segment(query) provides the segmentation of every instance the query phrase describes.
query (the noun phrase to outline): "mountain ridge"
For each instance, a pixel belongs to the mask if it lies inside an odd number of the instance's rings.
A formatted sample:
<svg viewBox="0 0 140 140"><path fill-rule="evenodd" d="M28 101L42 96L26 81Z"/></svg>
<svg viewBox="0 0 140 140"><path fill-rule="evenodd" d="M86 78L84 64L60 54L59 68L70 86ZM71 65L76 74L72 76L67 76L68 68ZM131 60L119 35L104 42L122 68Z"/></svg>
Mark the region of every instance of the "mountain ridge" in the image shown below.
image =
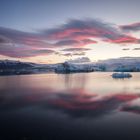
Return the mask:
<svg viewBox="0 0 140 140"><path fill-rule="evenodd" d="M140 70L140 57L122 57L118 58L115 58L103 60L100 60L96 62L91 62L89 59L85 58L79 58L75 60L69 60L62 63L50 64L39 64L30 62L26 62L11 60L0 60L0 75L12 75L28 74L45 73L52 72L63 73L80 72L84 72L103 71L115 71L134 72L139 72ZM81 63L80 61L81 59Z"/></svg>

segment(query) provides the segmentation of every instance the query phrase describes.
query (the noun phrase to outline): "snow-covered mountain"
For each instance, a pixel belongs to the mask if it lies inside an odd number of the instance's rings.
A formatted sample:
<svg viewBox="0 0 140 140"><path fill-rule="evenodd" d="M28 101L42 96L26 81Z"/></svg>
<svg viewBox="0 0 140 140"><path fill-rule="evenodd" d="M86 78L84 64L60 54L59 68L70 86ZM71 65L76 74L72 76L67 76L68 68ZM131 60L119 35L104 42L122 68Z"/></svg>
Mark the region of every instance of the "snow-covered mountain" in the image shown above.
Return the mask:
<svg viewBox="0 0 140 140"><path fill-rule="evenodd" d="M127 64L140 63L140 57L119 57L121 58L116 58L103 60L99 60L98 63L103 63L111 65L112 64Z"/></svg>
<svg viewBox="0 0 140 140"><path fill-rule="evenodd" d="M90 61L90 59L86 57L83 57L79 58L72 60L65 61L65 62L57 66L57 69L56 67L55 72L60 73L64 73L79 72L89 72L98 71L102 71L104 70L102 66L103 65L98 65Z"/></svg>
<svg viewBox="0 0 140 140"><path fill-rule="evenodd" d="M37 73L52 72L53 70L53 73L58 64L39 64L27 62L23 62L10 60L0 60L0 75L6 75L21 74L32 74Z"/></svg>
<svg viewBox="0 0 140 140"><path fill-rule="evenodd" d="M131 72L136 71L140 71L140 57L120 57L122 58L109 59L105 60L101 60L97 62L97 64L101 64L105 66L107 71L133 71Z"/></svg>
<svg viewBox="0 0 140 140"><path fill-rule="evenodd" d="M15 69L13 68L17 69L26 68L33 67L36 65L34 63L24 62L9 60L0 60L0 69Z"/></svg>
<svg viewBox="0 0 140 140"><path fill-rule="evenodd" d="M60 73L64 73L79 72L91 72L96 71L100 71L102 70L93 63L77 63L65 62L60 65L58 65L58 66L55 70L55 72Z"/></svg>
<svg viewBox="0 0 140 140"><path fill-rule="evenodd" d="M127 72L136 72L140 71L140 57L123 57L114 59L101 60L95 63L88 61L82 62L84 61L80 61L81 59L79 58L77 62L77 58L75 62L75 60L67 61L58 66L55 71L59 73L63 73L78 72L84 72L101 71L117 71L124 72L122 71Z"/></svg>
<svg viewBox="0 0 140 140"><path fill-rule="evenodd" d="M69 60L63 63L55 64L38 64L34 63L24 62L9 60L0 60L0 75L5 75L22 74L26 74L43 73L50 72L63 73L80 72L84 72L103 71L118 71L135 72L140 71L140 57L123 57L114 59L102 60L99 61L95 63L91 62L90 61L89 59L85 57L86 58L80 58L73 60Z"/></svg>

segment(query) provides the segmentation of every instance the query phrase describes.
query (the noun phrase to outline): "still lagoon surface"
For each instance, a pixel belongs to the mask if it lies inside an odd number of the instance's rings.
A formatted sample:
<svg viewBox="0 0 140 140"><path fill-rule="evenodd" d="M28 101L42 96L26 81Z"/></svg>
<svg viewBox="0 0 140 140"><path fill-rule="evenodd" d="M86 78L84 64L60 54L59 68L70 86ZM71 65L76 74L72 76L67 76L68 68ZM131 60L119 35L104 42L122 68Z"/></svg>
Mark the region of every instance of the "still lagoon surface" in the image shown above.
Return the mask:
<svg viewBox="0 0 140 140"><path fill-rule="evenodd" d="M112 73L106 72L95 72L91 73L65 74L43 74L31 75L9 76L1 76L0 79L0 140L11 139L28 140L32 139L43 140L79 140L114 139L124 139L122 140L131 139L140 139L140 73L132 73L133 77L129 79L113 79L111 76Z"/></svg>

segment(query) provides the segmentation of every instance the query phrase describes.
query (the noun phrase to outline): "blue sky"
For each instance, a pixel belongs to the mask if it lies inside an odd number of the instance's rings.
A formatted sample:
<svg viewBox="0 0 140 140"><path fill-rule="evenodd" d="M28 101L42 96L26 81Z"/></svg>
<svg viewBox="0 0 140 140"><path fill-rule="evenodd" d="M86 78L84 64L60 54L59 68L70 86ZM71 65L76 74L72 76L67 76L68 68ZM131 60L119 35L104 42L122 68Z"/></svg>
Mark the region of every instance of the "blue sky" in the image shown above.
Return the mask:
<svg viewBox="0 0 140 140"><path fill-rule="evenodd" d="M52 63L64 61L68 59L85 56L89 57L91 60L108 59L106 58L129 56L139 56L139 52L140 24L139 26L140 18L139 14L140 12L139 6L140 4L140 0L0 0L0 58L3 59L7 58L10 59L19 59L25 61L30 61L42 63ZM63 51L70 47L72 51ZM57 37L63 34L63 38ZM88 32L91 28L93 32ZM88 48L84 50L78 48ZM98 27L103 30L97 30ZM80 28L81 24L85 25ZM116 52L114 56L112 52ZM74 33L75 37L72 37ZM76 50L72 48L77 48ZM76 34L78 31L78 35Z"/></svg>

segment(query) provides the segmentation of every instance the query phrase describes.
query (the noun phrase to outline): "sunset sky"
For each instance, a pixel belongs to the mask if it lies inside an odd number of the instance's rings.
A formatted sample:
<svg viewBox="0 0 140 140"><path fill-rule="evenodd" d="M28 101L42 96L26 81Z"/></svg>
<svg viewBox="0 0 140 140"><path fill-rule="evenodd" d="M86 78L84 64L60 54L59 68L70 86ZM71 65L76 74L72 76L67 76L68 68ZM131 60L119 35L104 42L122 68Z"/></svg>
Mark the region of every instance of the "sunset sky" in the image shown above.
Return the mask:
<svg viewBox="0 0 140 140"><path fill-rule="evenodd" d="M26 61L34 62L39 63L55 63L62 62L66 60L81 57L87 57L91 59L91 61L95 61L103 59L123 57L127 56L134 57L140 57L140 7L140 0L0 0L0 59L8 59Z"/></svg>

